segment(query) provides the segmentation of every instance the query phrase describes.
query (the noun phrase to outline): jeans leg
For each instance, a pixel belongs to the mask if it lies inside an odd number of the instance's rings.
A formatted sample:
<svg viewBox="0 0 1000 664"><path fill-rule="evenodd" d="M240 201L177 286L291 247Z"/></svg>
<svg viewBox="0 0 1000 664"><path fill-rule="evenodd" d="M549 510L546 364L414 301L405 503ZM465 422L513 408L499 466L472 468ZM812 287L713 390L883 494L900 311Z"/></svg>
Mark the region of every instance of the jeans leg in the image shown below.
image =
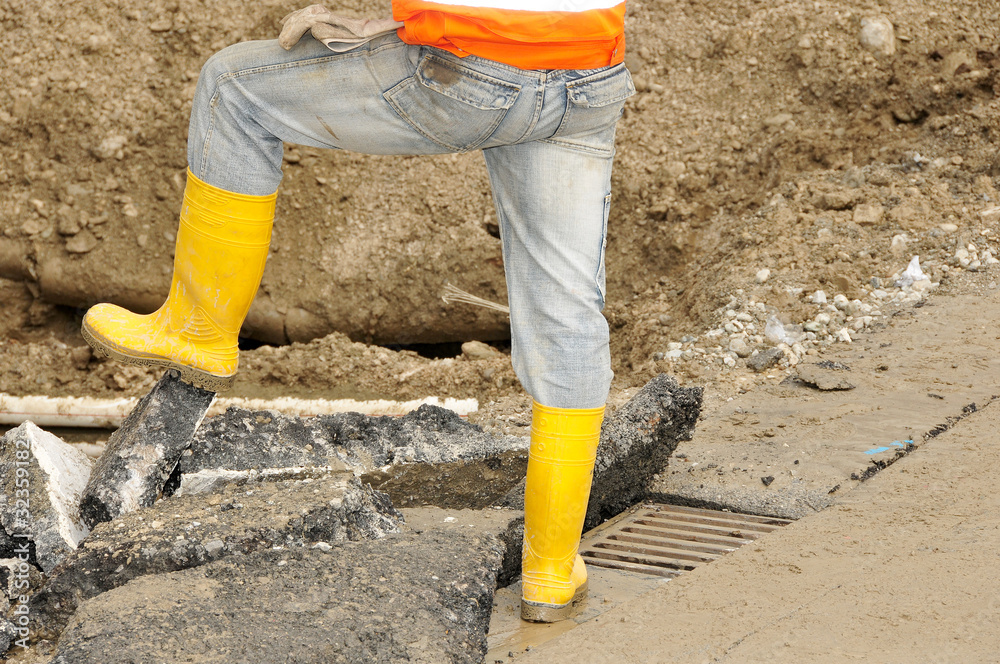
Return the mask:
<svg viewBox="0 0 1000 664"><path fill-rule="evenodd" d="M613 375L610 364L609 329L602 313L605 291L604 255L609 205L612 153L602 154L545 141L490 148L484 151L499 217L510 308L513 367L526 390L538 403L555 408L595 408L605 404Z"/></svg>
<svg viewBox="0 0 1000 664"><path fill-rule="evenodd" d="M347 53L336 54L308 36L287 52L275 40L238 43L213 55L203 67L193 103L188 140L188 164L194 174L207 183L224 190L253 195L269 195L277 189L282 176L282 142L325 148L341 148L371 154L423 154L447 152L445 148L425 138L403 119L382 96L384 91L412 75L419 56L419 47L410 47L391 35L377 39Z"/></svg>

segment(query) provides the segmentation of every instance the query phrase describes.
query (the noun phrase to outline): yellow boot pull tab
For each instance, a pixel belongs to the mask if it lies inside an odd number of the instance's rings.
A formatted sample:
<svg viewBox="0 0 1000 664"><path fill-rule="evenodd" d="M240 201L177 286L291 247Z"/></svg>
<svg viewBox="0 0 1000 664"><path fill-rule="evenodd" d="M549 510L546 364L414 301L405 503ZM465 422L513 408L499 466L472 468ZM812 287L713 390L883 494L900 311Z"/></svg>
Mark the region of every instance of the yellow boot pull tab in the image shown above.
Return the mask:
<svg viewBox="0 0 1000 664"><path fill-rule="evenodd" d="M588 501L604 409L562 409L543 406L534 402L525 499L525 535L522 559L522 619L549 622L564 619L572 615L574 606L585 597L587 585L585 568L577 553Z"/></svg>

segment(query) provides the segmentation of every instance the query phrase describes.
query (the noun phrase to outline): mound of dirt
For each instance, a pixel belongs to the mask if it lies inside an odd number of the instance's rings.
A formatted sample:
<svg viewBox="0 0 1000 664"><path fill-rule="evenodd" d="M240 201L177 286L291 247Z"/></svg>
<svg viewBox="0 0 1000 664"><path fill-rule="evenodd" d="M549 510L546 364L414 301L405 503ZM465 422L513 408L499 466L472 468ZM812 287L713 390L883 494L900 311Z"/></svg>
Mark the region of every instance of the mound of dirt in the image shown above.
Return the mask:
<svg viewBox="0 0 1000 664"><path fill-rule="evenodd" d="M998 161L992 141L1000 116L994 96L1000 52L998 7L973 0L929 4L916 1L759 2L629 2L627 63L641 92L628 102L619 133L607 262L616 389L639 385L664 368L696 381L745 371L743 354L772 345L763 330L772 315L791 325L813 322L825 312L848 331L860 316L826 311L838 294L885 313L878 295L917 253L934 283L948 279L948 270L976 269L995 254ZM0 389L15 393L143 393L155 375L96 361L83 349L76 329L81 309L100 299L147 310L156 307L166 292L185 165L185 127L199 68L211 53L238 40L275 37L278 19L299 4L290 2L100 0L90 3L1 1L4 88L0 96L0 290L2 301ZM423 158L372 157L288 146L274 242L263 286L244 333L265 342L302 344L245 352L239 393L409 398L429 393L490 399L521 394L506 357L436 359L351 342L403 343L506 339L508 321L501 313L440 300L447 282L501 304L506 298L495 219L484 168L478 154ZM894 26L894 38L880 45L861 40L862 28L881 16ZM358 17L385 14L384 3L353 1L337 7ZM821 333L800 347L835 342ZM815 290L824 290L829 304L813 302ZM786 366L803 353L788 346Z"/></svg>

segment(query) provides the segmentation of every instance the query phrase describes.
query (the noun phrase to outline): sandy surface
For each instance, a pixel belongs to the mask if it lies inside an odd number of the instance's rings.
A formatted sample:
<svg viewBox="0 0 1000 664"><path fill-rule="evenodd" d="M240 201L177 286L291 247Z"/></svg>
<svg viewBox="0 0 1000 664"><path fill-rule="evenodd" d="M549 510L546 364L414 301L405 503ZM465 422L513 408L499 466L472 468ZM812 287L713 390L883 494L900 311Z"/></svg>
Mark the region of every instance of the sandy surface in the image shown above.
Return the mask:
<svg viewBox="0 0 1000 664"><path fill-rule="evenodd" d="M996 134L1000 126L1000 4L992 0L897 0L658 2L629 1L627 58L640 93L630 100L620 127L608 250L608 308L615 378L610 403L620 404L659 371L706 389L705 418L654 487L663 497L805 517L787 530L603 615L529 657L580 661L989 661L996 658L996 511L990 503L1000 461L988 444L995 424L996 363L1000 202ZM142 309L155 308L167 290L184 167L185 125L199 67L213 51L240 40L274 37L279 17L302 4L290 0L112 1L1 0L0 93L0 391L18 395L137 396L149 391L159 374L94 358L77 331L85 306L108 299ZM472 419L498 432L525 433L529 403L510 366L506 319L501 314L440 301L447 282L499 303L505 300L496 225L481 156L391 159L287 147L273 249L245 346L235 395L375 398L476 397L483 407ZM880 15L895 24L894 54L867 51L858 40L863 23ZM929 278L917 291L894 285L915 254ZM895 457L909 439L918 449L866 482L850 478ZM350 0L340 4L348 15L377 15L384 2ZM851 383L852 391L819 391L804 379ZM494 350L462 353L459 341L490 341ZM775 365L755 371L755 357L775 352ZM809 368L825 360L851 369ZM773 320L785 336L766 333Z"/></svg>
<svg viewBox="0 0 1000 664"><path fill-rule="evenodd" d="M995 489L1000 479L1000 454L995 443L1000 410L995 405L978 412L838 500L833 506L664 585L516 658L517 662L886 662L995 662L1000 640L996 627L1000 614L1000 577L995 573L1000 545L1000 506Z"/></svg>
<svg viewBox="0 0 1000 664"><path fill-rule="evenodd" d="M817 356L837 376L846 374L855 389L823 391L804 383L800 375L816 379L810 363L789 377L773 373L771 381L732 395L711 389L694 439L682 443L654 486L663 500L763 514L786 514L798 521L670 582L645 576L646 587L622 574L592 567L595 583L590 603L576 621L550 628L505 620L515 603L498 593L489 662L829 662L995 662L1000 604L994 599L1000 582L994 573L1000 529L994 486L1000 473L1000 457L993 444L1000 417L995 346L997 334L990 322L1000 313L1000 295L986 274L954 283L954 292L936 295L850 346L839 346Z"/></svg>

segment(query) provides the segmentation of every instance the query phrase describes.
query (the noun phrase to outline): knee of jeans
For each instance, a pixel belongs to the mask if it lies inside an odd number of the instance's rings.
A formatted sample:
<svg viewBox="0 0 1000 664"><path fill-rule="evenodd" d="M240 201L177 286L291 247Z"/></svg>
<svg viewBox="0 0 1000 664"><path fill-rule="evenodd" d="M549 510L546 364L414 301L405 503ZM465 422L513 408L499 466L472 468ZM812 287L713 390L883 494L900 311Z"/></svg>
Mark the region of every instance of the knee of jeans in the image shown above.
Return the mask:
<svg viewBox="0 0 1000 664"><path fill-rule="evenodd" d="M254 48L250 42L245 42L229 46L215 53L206 61L201 70L198 83L199 87L206 85L215 85L220 78L239 71L247 66L247 60L246 56L249 49Z"/></svg>

